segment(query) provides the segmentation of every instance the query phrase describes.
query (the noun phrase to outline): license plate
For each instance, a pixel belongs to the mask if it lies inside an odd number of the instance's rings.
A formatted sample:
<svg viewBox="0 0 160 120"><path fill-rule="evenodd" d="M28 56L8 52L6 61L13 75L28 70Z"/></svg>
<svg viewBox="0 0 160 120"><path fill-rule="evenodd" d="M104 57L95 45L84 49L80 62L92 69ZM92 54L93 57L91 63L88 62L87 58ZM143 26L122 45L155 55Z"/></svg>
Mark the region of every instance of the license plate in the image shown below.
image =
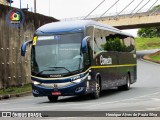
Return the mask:
<svg viewBox="0 0 160 120"><path fill-rule="evenodd" d="M61 92L52 92L52 95L61 95Z"/></svg>

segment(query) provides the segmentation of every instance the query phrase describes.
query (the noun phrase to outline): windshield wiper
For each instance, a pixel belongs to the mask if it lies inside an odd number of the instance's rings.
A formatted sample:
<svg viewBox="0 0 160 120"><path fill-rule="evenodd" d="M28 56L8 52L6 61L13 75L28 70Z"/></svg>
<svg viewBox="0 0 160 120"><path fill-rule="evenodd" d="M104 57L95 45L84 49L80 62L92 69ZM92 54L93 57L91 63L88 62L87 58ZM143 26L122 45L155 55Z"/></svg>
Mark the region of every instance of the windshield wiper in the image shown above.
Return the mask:
<svg viewBox="0 0 160 120"><path fill-rule="evenodd" d="M47 70L43 70L37 73L36 75L38 75L44 72L45 71L57 71L54 69L45 69Z"/></svg>
<svg viewBox="0 0 160 120"><path fill-rule="evenodd" d="M64 67L47 67L50 68L58 68L56 69L61 68L62 68L66 70L71 74L73 74L71 71Z"/></svg>

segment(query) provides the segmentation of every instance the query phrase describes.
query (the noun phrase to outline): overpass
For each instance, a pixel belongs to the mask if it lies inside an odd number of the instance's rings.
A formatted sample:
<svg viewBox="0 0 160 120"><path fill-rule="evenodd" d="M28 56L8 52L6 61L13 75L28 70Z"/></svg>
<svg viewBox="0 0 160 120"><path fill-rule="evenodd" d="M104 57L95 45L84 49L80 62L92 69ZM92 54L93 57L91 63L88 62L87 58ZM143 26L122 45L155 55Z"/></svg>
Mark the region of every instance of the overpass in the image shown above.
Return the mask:
<svg viewBox="0 0 160 120"><path fill-rule="evenodd" d="M116 17L114 16L109 16L98 19L97 21L102 23L105 24L113 26L120 29L131 29L138 28L147 27L151 27L160 26L160 11L155 12L157 13L152 14L149 12L138 13L134 15L135 16L129 14L127 15L121 15ZM93 18L91 19L95 20L98 18Z"/></svg>
<svg viewBox="0 0 160 120"><path fill-rule="evenodd" d="M89 19L97 21L102 23L105 24L115 27L119 29L131 29L147 27L153 27L160 26L160 10L157 11L153 13L154 12L142 12L134 14L129 14L129 12L127 12L124 14L117 16L116 16L115 12L113 15L107 16L109 15L99 18L97 17L100 15L95 15L91 16L88 18L86 19ZM84 16L80 16L82 17L69 18L61 20L61 21L78 20L78 19L80 20L84 19Z"/></svg>

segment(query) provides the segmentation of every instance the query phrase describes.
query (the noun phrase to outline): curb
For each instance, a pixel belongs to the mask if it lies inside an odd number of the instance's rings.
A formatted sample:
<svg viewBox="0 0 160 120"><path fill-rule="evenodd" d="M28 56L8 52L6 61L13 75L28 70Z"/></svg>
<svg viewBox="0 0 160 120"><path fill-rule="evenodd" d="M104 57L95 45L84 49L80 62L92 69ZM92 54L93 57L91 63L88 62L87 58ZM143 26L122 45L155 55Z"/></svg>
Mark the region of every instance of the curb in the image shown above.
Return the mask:
<svg viewBox="0 0 160 120"><path fill-rule="evenodd" d="M20 97L24 96L29 95L33 92L29 91L26 91L28 92L24 92L15 94L8 94L0 96L0 100L13 98L14 97Z"/></svg>

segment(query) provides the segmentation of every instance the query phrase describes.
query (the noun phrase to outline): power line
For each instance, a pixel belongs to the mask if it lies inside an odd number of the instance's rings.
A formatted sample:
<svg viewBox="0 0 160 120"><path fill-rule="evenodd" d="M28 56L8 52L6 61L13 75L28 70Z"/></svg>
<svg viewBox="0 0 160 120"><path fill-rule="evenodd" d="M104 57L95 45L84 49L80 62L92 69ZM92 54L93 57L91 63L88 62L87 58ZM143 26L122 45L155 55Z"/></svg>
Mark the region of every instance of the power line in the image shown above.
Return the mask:
<svg viewBox="0 0 160 120"><path fill-rule="evenodd" d="M137 13L145 6L151 1L149 0L138 10L138 11L131 16L132 17Z"/></svg>
<svg viewBox="0 0 160 120"><path fill-rule="evenodd" d="M109 8L98 18L96 20L100 19L103 15L107 13L111 8L117 4L119 0L118 0Z"/></svg>
<svg viewBox="0 0 160 120"><path fill-rule="evenodd" d="M90 16L101 4L106 0L104 0L99 4L97 5L99 6L95 6L97 7L93 9L89 14L84 17L85 20L88 16Z"/></svg>
<svg viewBox="0 0 160 120"><path fill-rule="evenodd" d="M132 0L129 4L126 4L128 5L123 8L125 9L123 9L119 12L115 18L119 17L117 16L119 15L128 7L136 0Z"/></svg>
<svg viewBox="0 0 160 120"><path fill-rule="evenodd" d="M138 5L132 10L130 14L132 14L137 7L139 7L139 5L145 0L141 0L139 4L138 2Z"/></svg>

